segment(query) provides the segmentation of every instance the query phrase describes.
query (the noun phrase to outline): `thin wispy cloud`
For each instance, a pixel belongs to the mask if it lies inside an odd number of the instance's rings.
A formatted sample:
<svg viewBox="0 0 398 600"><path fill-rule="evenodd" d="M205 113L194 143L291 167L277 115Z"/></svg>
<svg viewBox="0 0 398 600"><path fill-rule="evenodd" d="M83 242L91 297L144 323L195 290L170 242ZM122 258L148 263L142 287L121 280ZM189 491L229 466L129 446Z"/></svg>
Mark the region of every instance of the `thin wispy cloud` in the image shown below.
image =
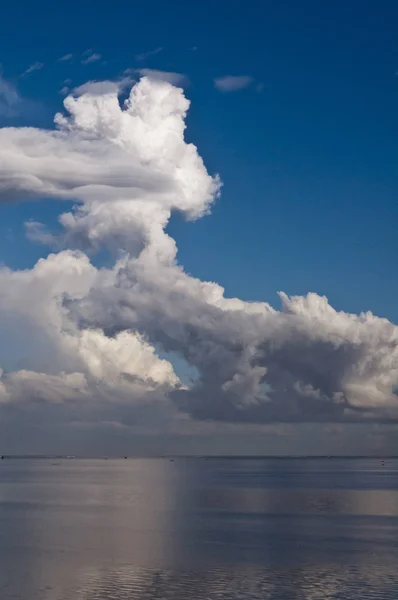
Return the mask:
<svg viewBox="0 0 398 600"><path fill-rule="evenodd" d="M93 63L99 61L101 58L101 54L97 53L93 53L86 56L81 60L81 62L84 66L85 65Z"/></svg>
<svg viewBox="0 0 398 600"><path fill-rule="evenodd" d="M0 71L0 116L2 117L11 118L17 116L19 112L22 103L22 99L16 87L11 83L4 78Z"/></svg>
<svg viewBox="0 0 398 600"><path fill-rule="evenodd" d="M63 86L60 90L59 93L62 95L66 95L68 94L70 90L70 86L72 82L72 80L70 79L65 79L63 82Z"/></svg>
<svg viewBox="0 0 398 600"><path fill-rule="evenodd" d="M163 47L156 47L158 48L142 53L136 55L135 58L138 61L143 61L152 56L154 56L160 53L163 49Z"/></svg>
<svg viewBox="0 0 398 600"><path fill-rule="evenodd" d="M40 70L44 67L44 63L37 61L28 67L28 68L21 76L21 77L25 77L34 72Z"/></svg>
<svg viewBox="0 0 398 600"><path fill-rule="evenodd" d="M252 76L246 75L242 75L240 76L225 76L214 79L214 85L217 90L223 92L233 92L241 90L248 87L253 83L254 79Z"/></svg>
<svg viewBox="0 0 398 600"><path fill-rule="evenodd" d="M68 62L73 58L73 54L71 53L69 53L63 56L58 59L58 62Z"/></svg>
<svg viewBox="0 0 398 600"><path fill-rule="evenodd" d="M16 84L6 79L0 71L0 119L7 119L24 118L36 116L42 113L44 107L38 102L24 97L20 92ZM3 149L0 142L0 148L1 160Z"/></svg>

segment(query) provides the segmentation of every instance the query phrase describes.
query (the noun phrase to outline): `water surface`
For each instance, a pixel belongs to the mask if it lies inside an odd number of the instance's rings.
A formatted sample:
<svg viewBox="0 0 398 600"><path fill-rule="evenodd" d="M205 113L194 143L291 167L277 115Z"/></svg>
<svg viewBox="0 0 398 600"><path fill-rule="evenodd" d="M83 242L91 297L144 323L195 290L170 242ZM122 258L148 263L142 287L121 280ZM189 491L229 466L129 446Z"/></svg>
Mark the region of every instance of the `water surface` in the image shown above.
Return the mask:
<svg viewBox="0 0 398 600"><path fill-rule="evenodd" d="M126 460L6 460L0 462L0 596L2 600L239 600L396 600L398 596L398 459L386 460L383 467L377 459L130 459Z"/></svg>

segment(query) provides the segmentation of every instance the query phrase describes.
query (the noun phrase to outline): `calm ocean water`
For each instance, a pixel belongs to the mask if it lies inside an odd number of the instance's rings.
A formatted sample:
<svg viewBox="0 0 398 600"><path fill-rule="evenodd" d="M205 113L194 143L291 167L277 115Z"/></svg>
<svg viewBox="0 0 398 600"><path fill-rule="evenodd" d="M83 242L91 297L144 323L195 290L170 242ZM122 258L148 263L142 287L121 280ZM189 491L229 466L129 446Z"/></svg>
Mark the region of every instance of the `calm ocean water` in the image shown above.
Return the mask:
<svg viewBox="0 0 398 600"><path fill-rule="evenodd" d="M125 460L5 460L0 462L0 598L31 600L217 600L396 600L398 596L398 459L386 460L383 467L377 459L177 459L129 459Z"/></svg>

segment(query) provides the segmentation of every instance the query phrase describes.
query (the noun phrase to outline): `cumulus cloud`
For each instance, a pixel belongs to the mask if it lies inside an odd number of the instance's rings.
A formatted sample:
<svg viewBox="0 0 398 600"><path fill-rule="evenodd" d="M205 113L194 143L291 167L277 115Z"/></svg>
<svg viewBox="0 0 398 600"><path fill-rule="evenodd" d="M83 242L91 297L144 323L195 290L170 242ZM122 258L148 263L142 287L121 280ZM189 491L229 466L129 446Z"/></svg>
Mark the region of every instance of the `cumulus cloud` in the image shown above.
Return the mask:
<svg viewBox="0 0 398 600"><path fill-rule="evenodd" d="M23 367L16 369L4 369L0 374L0 401L3 405L38 404L68 404L70 408L75 408L77 403L86 412L90 406L99 406L110 402L118 405L139 406L146 402L165 404L165 393L179 385L170 363L157 357L154 350L140 334L131 330L127 330L109 339L100 329L80 330L73 324L62 305L62 299L65 294L75 299L85 296L97 278L107 277L106 273L100 273L91 264L85 255L77 252L65 251L41 260L30 270L16 272L6 268L0 269L0 330L5 338L11 336L22 354ZM9 361L9 348L3 346L0 351L1 363Z"/></svg>
<svg viewBox="0 0 398 600"><path fill-rule="evenodd" d="M55 115L55 130L7 128L0 130L2 157L0 165L0 189L3 197L68 199L76 202L73 209L60 215L60 233L51 232L38 222L27 223L29 237L55 247L59 252L39 261L31 271L0 270L0 329L11 335L25 353L17 366L6 365L10 354L0 355L0 401L5 407L30 402L77 407L82 413L111 406L116 420L178 419L181 414L197 421L220 421L237 423L393 421L398 418L398 399L392 388L398 383L398 326L369 313L354 315L335 311L324 297L311 293L303 297L288 297L281 292L281 311L264 302L252 303L226 297L219 284L201 281L185 273L177 258L176 243L165 231L173 210L192 220L208 213L221 188L218 176L209 176L195 146L184 141L185 117L190 104L182 90L159 78L144 76L132 89L126 101L121 105L119 84L91 82L77 89L64 102L66 113ZM198 373L189 387L182 385L169 361L159 359L155 349L182 356ZM98 269L91 264L87 254L105 248L115 255L113 267Z"/></svg>
<svg viewBox="0 0 398 600"><path fill-rule="evenodd" d="M187 276L177 264L170 247L165 251L159 265L159 252L148 246L138 258L121 261L114 269L115 279L111 289L94 289L81 301L68 306L79 315L82 323L103 326L110 336L128 325L145 332L149 339L162 344L166 350L182 353L187 361L197 367L200 377L190 389L178 390L172 396L180 408L197 418L252 422L267 421L342 421L381 420L398 417L397 398L391 390L397 376L398 329L393 324L369 314L353 315L334 311L325 298L314 295L289 298L281 293L282 311L277 311L265 303L246 303L236 299L225 299L223 289L216 284L205 283Z"/></svg>
<svg viewBox="0 0 398 600"><path fill-rule="evenodd" d="M252 84L254 80L253 77L246 75L240 76L225 76L214 79L214 85L216 89L222 92L232 92L240 90L246 88Z"/></svg>

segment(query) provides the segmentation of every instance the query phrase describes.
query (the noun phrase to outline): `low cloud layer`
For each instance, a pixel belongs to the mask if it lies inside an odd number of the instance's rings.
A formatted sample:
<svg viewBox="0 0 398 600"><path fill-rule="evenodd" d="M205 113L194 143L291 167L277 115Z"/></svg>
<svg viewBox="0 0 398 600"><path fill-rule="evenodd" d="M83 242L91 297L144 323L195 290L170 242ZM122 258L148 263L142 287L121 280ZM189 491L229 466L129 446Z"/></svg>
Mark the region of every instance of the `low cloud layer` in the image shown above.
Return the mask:
<svg viewBox="0 0 398 600"><path fill-rule="evenodd" d="M56 251L27 271L0 270L0 330L7 341L0 350L0 402L4 411L50 407L72 419L95 418L135 423L164 422L183 420L243 423L289 422L392 422L398 419L398 397L392 391L398 380L398 326L369 313L356 315L335 311L324 297L313 294L290 298L280 293L282 308L279 312L265 302L251 303L225 297L221 286L189 276L178 262L176 243L164 230L174 210L192 220L207 214L220 191L220 178L208 174L195 146L184 141L185 117L190 104L182 90L148 72L133 88L123 107L118 101L119 85L84 85L64 100L65 114L55 115L55 129L1 128L0 190L3 200L74 200L76 207L60 216L60 232L47 231L42 223L27 223L29 237L50 245ZM158 358L157 350L182 356L199 374L189 388L181 384L169 361ZM115 258L112 268L95 268L87 256L105 248Z"/></svg>

